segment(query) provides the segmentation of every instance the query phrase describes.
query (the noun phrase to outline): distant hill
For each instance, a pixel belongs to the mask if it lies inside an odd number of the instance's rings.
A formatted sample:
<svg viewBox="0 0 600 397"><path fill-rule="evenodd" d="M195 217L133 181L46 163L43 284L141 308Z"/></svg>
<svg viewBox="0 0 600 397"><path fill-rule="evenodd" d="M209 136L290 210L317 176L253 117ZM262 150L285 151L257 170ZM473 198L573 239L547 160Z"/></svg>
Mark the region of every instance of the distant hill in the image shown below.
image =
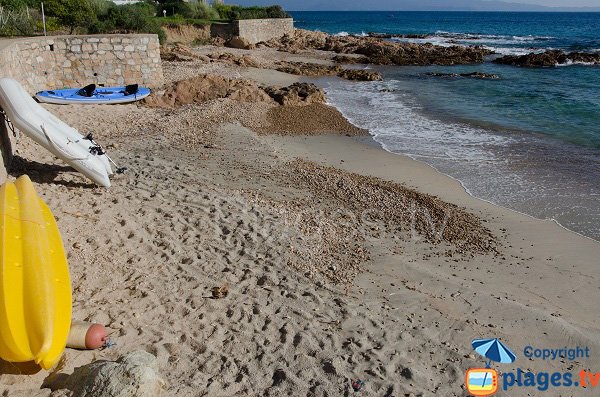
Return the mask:
<svg viewBox="0 0 600 397"><path fill-rule="evenodd" d="M600 7L550 7L537 5L507 2L502 1L470 0L371 0L333 0L329 1L315 0L232 0L228 2L244 5L264 5L281 4L286 10L297 11L363 11L367 10L388 11L478 11L533 12L600 12Z"/></svg>

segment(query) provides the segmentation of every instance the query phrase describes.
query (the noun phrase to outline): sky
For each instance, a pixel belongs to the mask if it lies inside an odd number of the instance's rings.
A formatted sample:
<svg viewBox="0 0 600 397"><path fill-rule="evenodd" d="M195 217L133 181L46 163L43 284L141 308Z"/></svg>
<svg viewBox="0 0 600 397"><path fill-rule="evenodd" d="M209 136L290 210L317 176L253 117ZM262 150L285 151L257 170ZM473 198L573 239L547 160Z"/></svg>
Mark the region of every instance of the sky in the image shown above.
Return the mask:
<svg viewBox="0 0 600 397"><path fill-rule="evenodd" d="M289 10L407 10L456 10L460 9L482 11L490 11L494 10L505 11L513 10L518 11L552 11L552 7L560 7L571 10L576 7L593 7L595 11L600 11L600 0L509 0L503 1L493 0L377 0L225 0L226 3L233 3L241 5L264 5L279 4Z"/></svg>

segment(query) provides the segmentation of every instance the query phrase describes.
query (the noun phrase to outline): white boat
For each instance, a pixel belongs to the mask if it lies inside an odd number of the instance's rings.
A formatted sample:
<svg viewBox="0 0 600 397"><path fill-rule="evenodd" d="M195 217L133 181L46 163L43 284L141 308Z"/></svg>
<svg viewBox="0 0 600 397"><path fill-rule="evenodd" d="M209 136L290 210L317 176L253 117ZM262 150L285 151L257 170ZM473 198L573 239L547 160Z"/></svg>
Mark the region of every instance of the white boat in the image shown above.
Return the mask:
<svg viewBox="0 0 600 397"><path fill-rule="evenodd" d="M109 176L113 172L108 158L103 152L91 139L87 139L76 130L60 120L37 103L17 81L11 78L0 78L0 105L13 125L29 137L52 153L83 174L99 186L110 187Z"/></svg>

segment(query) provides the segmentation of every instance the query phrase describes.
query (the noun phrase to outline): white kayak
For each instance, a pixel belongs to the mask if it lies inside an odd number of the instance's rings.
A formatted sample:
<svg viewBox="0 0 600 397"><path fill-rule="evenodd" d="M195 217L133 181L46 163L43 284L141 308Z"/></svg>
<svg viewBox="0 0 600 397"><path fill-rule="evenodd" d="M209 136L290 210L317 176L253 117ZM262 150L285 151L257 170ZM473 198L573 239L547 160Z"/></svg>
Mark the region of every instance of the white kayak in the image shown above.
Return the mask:
<svg viewBox="0 0 600 397"><path fill-rule="evenodd" d="M60 120L37 103L17 81L11 78L0 78L0 106L5 112L7 117L18 129L59 158L86 176L99 186L110 187L109 176L113 172L108 158L103 152L91 139L87 139L76 130Z"/></svg>

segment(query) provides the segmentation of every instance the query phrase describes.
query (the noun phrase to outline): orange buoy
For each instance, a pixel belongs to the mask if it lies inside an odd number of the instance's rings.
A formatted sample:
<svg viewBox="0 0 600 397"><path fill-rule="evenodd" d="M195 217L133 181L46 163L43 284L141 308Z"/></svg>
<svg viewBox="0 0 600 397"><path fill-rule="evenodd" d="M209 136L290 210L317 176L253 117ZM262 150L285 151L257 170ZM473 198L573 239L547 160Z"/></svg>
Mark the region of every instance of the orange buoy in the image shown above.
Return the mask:
<svg viewBox="0 0 600 397"><path fill-rule="evenodd" d="M67 347L71 348L92 350L93 349L97 349L105 345L108 338L108 335L106 329L103 325L95 323L90 323L81 321L73 320L71 326L67 342Z"/></svg>

